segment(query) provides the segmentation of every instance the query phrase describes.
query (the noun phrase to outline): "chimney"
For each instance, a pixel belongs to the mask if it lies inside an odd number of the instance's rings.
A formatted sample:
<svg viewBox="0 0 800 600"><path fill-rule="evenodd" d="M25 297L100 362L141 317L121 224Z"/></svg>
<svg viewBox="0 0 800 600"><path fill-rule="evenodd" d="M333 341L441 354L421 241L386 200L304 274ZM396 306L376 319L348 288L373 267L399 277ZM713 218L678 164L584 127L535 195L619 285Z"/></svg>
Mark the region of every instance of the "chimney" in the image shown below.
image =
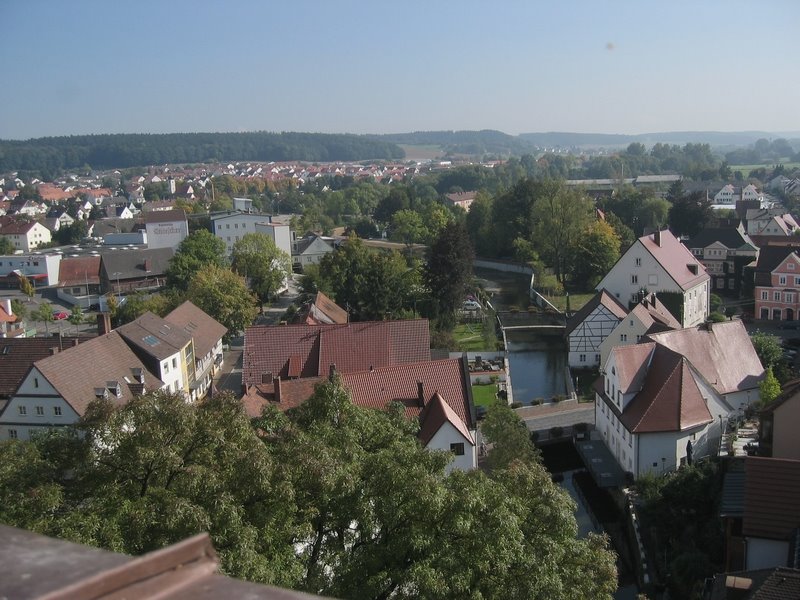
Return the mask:
<svg viewBox="0 0 800 600"><path fill-rule="evenodd" d="M419 405L422 409L425 405L424 383L420 381L417 381L417 389Z"/></svg>
<svg viewBox="0 0 800 600"><path fill-rule="evenodd" d="M336 372L336 367L335 363L332 363L329 368L329 379L331 382L335 378Z"/></svg>
<svg viewBox="0 0 800 600"><path fill-rule="evenodd" d="M58 353L59 352L59 348L57 347L51 347L49 350L50 355L54 355Z"/></svg>
<svg viewBox="0 0 800 600"><path fill-rule="evenodd" d="M274 395L275 402L280 403L281 401L281 380L278 376L273 379Z"/></svg>
<svg viewBox="0 0 800 600"><path fill-rule="evenodd" d="M658 230L654 233L654 241L656 245L660 247L661 245L661 232L662 231Z"/></svg>
<svg viewBox="0 0 800 600"><path fill-rule="evenodd" d="M2 300L2 304L5 311L9 316L12 316L13 314L11 303L11 298L7 298Z"/></svg>
<svg viewBox="0 0 800 600"><path fill-rule="evenodd" d="M79 342L79 339L76 338L72 340L72 347L74 347L78 346Z"/></svg>
<svg viewBox="0 0 800 600"><path fill-rule="evenodd" d="M97 313L98 335L102 336L112 331L111 322L111 318L110 313L107 312Z"/></svg>
<svg viewBox="0 0 800 600"><path fill-rule="evenodd" d="M144 262L144 270L149 273L152 269L152 261L150 258L146 258Z"/></svg>

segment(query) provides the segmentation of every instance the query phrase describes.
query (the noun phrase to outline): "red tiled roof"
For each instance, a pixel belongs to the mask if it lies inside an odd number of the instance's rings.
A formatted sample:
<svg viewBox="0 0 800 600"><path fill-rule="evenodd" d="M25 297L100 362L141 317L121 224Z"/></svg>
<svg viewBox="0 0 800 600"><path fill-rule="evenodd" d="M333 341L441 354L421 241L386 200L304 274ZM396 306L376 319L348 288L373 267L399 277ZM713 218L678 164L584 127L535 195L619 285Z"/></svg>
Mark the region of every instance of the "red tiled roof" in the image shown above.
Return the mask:
<svg viewBox="0 0 800 600"><path fill-rule="evenodd" d="M201 358L207 355L221 338L227 333L227 328L218 322L191 302L187 300L164 317L164 320L183 329L193 339L196 358Z"/></svg>
<svg viewBox="0 0 800 600"><path fill-rule="evenodd" d="M648 338L677 352L688 358L692 364L701 374L719 393L723 394L755 388L764 375L764 369L754 349L743 323L737 320L653 334L648 334Z"/></svg>
<svg viewBox="0 0 800 600"><path fill-rule="evenodd" d="M800 526L800 460L753 457L747 457L745 461L745 507L743 519L743 535L748 536L780 540L787 540L791 532Z"/></svg>
<svg viewBox="0 0 800 600"><path fill-rule="evenodd" d="M9 314L6 310L4 306L0 302L0 322L9 323L13 323L17 321L17 315Z"/></svg>
<svg viewBox="0 0 800 600"><path fill-rule="evenodd" d="M687 360L678 354L662 346L656 346L642 389L626 407L621 419L626 428L633 433L648 433L674 431L681 431L713 421Z"/></svg>
<svg viewBox="0 0 800 600"><path fill-rule="evenodd" d="M86 341L87 338L64 337L60 339L52 337L38 337L36 338L8 338L0 339L0 398L8 398L13 395L33 364L37 361L47 357L61 348L68 348L78 341Z"/></svg>
<svg viewBox="0 0 800 600"><path fill-rule="evenodd" d="M90 256L66 258L62 259L59 264L59 287L92 284L100 284L100 255L96 256Z"/></svg>
<svg viewBox="0 0 800 600"><path fill-rule="evenodd" d="M654 257L676 283L684 290L688 289L710 278L705 268L683 244L667 229L659 232L641 237L639 241ZM697 273L690 270L689 265L693 265ZM660 242L656 243L657 238Z"/></svg>
<svg viewBox="0 0 800 600"><path fill-rule="evenodd" d="M285 378L289 376L289 357L298 357L292 364L292 377L313 377L327 374L331 364L335 364L338 371L342 373L391 365L430 360L428 320L419 320L352 323L341 325L314 325L256 326L246 328L242 381L244 386L262 384L262 375L268 373Z"/></svg>
<svg viewBox="0 0 800 600"><path fill-rule="evenodd" d="M418 436L422 444L426 446L445 423L449 423L471 444L475 445L475 441L466 426L464 422L441 396L437 391L423 409L419 416L421 426Z"/></svg>
<svg viewBox="0 0 800 600"><path fill-rule="evenodd" d="M130 400L133 396L127 383L136 383L134 371L141 369L145 379L146 391L162 388L163 383L146 369L144 365L115 330L111 333L91 339L81 344L35 362L34 365L75 411L79 415L83 415L89 403L95 399L95 388L105 387L108 381L118 381L122 392L118 403L124 403Z"/></svg>
<svg viewBox="0 0 800 600"><path fill-rule="evenodd" d="M348 321L348 316L347 312L322 292L318 292L312 306L324 315L328 319L330 323L339 324L346 324ZM310 319L313 311L313 308L309 315Z"/></svg>
<svg viewBox="0 0 800 600"><path fill-rule="evenodd" d="M612 351L615 358L615 362L620 389L624 395L641 390L647 371L649 359L655 348L655 344L651 342L625 346L614 347Z"/></svg>

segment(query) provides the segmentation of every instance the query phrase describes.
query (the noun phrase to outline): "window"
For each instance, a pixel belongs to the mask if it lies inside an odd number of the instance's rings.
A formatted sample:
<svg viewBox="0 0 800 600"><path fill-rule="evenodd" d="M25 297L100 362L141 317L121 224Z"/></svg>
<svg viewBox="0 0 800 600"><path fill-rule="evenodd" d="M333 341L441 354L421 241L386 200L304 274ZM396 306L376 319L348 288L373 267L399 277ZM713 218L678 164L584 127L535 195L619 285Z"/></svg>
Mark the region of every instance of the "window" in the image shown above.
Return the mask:
<svg viewBox="0 0 800 600"><path fill-rule="evenodd" d="M35 376L34 381L34 387L37 388L39 387L38 377L37 379Z"/></svg>
<svg viewBox="0 0 800 600"><path fill-rule="evenodd" d="M579 362L586 362L586 355L584 354L580 354L579 357Z"/></svg>
<svg viewBox="0 0 800 600"><path fill-rule="evenodd" d="M463 456L465 452L464 447L464 443L450 443L450 451L457 456Z"/></svg>
<svg viewBox="0 0 800 600"><path fill-rule="evenodd" d="M631 275L631 284L638 284L638 275L634 275Z"/></svg>
<svg viewBox="0 0 800 600"><path fill-rule="evenodd" d="M762 291L761 294L761 299L764 300L768 300L768 291Z"/></svg>
<svg viewBox="0 0 800 600"><path fill-rule="evenodd" d="M725 286L725 280L721 278L717 279L717 288L719 289L723 289Z"/></svg>
<svg viewBox="0 0 800 600"><path fill-rule="evenodd" d="M621 405L621 390L617 391L617 402L618 406Z"/></svg>
<svg viewBox="0 0 800 600"><path fill-rule="evenodd" d="M62 409L60 406L56 406L53 408L53 412L54 416L62 416Z"/></svg>
<svg viewBox="0 0 800 600"><path fill-rule="evenodd" d="M795 270L795 267L794 263L791 263L787 264L787 270Z"/></svg>
<svg viewBox="0 0 800 600"><path fill-rule="evenodd" d="M35 408L36 414L36 416L44 416L44 407L42 406L36 406Z"/></svg>
<svg viewBox="0 0 800 600"><path fill-rule="evenodd" d="M794 301L794 294L792 293L785 293L784 296L784 302L789 303L793 303Z"/></svg>
<svg viewBox="0 0 800 600"><path fill-rule="evenodd" d="M9 439L18 439L18 433L16 429L9 429L8 432Z"/></svg>
<svg viewBox="0 0 800 600"><path fill-rule="evenodd" d="M773 300L776 301L780 301L780 293L779 291L775 291L773 294Z"/></svg>
<svg viewBox="0 0 800 600"><path fill-rule="evenodd" d="M800 286L800 277L795 277L794 280L794 285L796 286Z"/></svg>
<svg viewBox="0 0 800 600"><path fill-rule="evenodd" d="M630 326L633 327L634 325L634 321L632 318L629 322Z"/></svg>
<svg viewBox="0 0 800 600"><path fill-rule="evenodd" d="M620 337L620 341L623 342L627 341L627 334L621 334Z"/></svg>
<svg viewBox="0 0 800 600"><path fill-rule="evenodd" d="M786 285L786 283L787 279L785 275L781 275L780 277L779 275L779 285Z"/></svg>
<svg viewBox="0 0 800 600"><path fill-rule="evenodd" d="M638 257L636 258L635 259L635 266L640 267L642 263L642 259Z"/></svg>
<svg viewBox="0 0 800 600"><path fill-rule="evenodd" d="M163 364L162 368L164 373L169 373L169 361L165 361Z"/></svg>
<svg viewBox="0 0 800 600"><path fill-rule="evenodd" d="M27 415L27 407L23 405L19 405L21 406L18 406L18 413L20 416L24 416Z"/></svg>
<svg viewBox="0 0 800 600"><path fill-rule="evenodd" d="M172 361L172 366L175 370L177 367L177 358L173 358Z"/></svg>

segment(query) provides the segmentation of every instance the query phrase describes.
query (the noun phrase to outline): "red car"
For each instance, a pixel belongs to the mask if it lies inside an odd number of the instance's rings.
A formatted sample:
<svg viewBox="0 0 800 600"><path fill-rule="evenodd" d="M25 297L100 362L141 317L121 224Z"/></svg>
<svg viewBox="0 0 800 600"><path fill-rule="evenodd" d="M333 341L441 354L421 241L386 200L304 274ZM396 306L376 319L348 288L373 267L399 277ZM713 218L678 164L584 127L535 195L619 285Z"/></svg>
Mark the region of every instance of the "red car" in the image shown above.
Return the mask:
<svg viewBox="0 0 800 600"><path fill-rule="evenodd" d="M53 312L53 319L56 320L60 320L67 319L69 315L67 312L63 311L56 310L54 311Z"/></svg>

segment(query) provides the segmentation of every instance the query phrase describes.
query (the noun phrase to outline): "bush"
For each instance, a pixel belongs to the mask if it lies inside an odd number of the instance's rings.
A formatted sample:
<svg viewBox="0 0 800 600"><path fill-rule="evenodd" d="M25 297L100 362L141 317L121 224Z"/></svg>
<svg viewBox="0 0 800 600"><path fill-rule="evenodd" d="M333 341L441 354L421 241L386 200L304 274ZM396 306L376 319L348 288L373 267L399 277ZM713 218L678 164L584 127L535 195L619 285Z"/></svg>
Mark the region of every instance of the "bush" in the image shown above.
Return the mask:
<svg viewBox="0 0 800 600"><path fill-rule="evenodd" d="M535 406L542 405L544 402L544 398L540 397L536 397L532 402L532 405Z"/></svg>
<svg viewBox="0 0 800 600"><path fill-rule="evenodd" d="M518 402L512 402L510 406L513 409L521 408L522 407L522 403Z"/></svg>
<svg viewBox="0 0 800 600"><path fill-rule="evenodd" d="M535 443L539 438L539 432L534 430L530 432L530 438L531 442Z"/></svg>
<svg viewBox="0 0 800 600"><path fill-rule="evenodd" d="M558 438L562 436L563 432L563 428L559 426L554 426L556 427L552 427L549 431L551 439L552 438Z"/></svg>
<svg viewBox="0 0 800 600"><path fill-rule="evenodd" d="M561 394L557 394L552 397L552 402L554 403L558 403L562 401L566 398L565 396Z"/></svg>
<svg viewBox="0 0 800 600"><path fill-rule="evenodd" d="M497 393L497 397L503 400L507 400L508 397L507 390L503 389L504 390L499 390Z"/></svg>
<svg viewBox="0 0 800 600"><path fill-rule="evenodd" d="M709 299L710 309L715 312L722 304L722 300L720 296L712 293Z"/></svg>
<svg viewBox="0 0 800 600"><path fill-rule="evenodd" d="M727 317L723 314L715 311L709 314L707 319L709 322L716 323L723 322L727 321Z"/></svg>

